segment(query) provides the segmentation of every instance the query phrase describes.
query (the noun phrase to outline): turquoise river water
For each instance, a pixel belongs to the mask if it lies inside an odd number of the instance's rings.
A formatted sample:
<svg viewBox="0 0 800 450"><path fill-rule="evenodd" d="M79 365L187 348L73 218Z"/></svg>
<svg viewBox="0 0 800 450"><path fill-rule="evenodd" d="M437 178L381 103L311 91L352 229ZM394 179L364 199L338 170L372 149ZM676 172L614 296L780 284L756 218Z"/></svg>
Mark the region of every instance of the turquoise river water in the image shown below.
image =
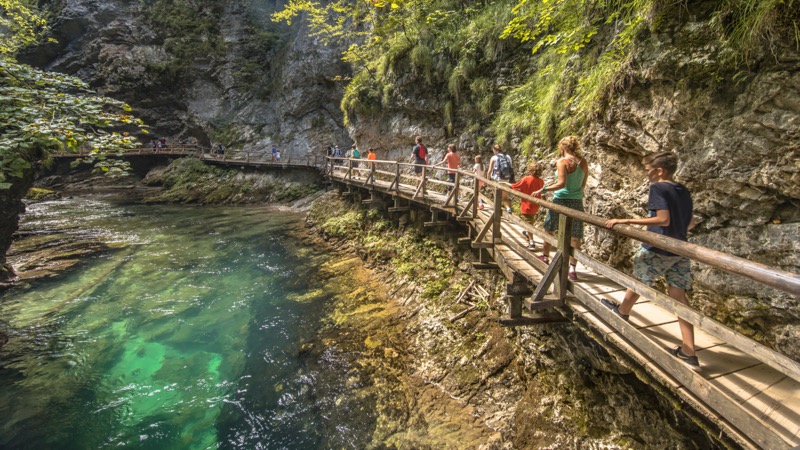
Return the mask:
<svg viewBox="0 0 800 450"><path fill-rule="evenodd" d="M0 351L0 448L62 449L127 448L179 449L230 448L361 448L368 438L370 417L332 412L340 395L342 362L333 360L309 367L302 359L301 345L315 339L328 297L306 294L313 288L316 269L330 256L297 238L303 217L296 213L261 207L146 206L115 203L102 197L83 197L30 205L22 228L37 231L52 229L113 243L122 247L96 256L57 278L6 291L0 298L0 331L10 339Z"/></svg>

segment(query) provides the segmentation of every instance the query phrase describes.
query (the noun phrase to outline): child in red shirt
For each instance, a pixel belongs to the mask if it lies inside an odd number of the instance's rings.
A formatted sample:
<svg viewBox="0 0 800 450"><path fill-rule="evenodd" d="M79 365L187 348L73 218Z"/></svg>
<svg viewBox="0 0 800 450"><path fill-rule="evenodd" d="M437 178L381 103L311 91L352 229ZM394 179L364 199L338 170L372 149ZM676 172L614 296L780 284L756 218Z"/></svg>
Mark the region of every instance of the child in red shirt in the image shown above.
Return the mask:
<svg viewBox="0 0 800 450"><path fill-rule="evenodd" d="M544 182L540 177L543 169L540 163L533 161L527 165L527 175L518 182L512 185L512 189L522 192L528 195L540 190L544 186ZM523 219L530 224L534 225L534 217L539 209L539 205L529 201L521 200L520 209ZM523 235L529 241L528 248L534 248L533 234L523 230ZM541 193L534 197L541 198Z"/></svg>

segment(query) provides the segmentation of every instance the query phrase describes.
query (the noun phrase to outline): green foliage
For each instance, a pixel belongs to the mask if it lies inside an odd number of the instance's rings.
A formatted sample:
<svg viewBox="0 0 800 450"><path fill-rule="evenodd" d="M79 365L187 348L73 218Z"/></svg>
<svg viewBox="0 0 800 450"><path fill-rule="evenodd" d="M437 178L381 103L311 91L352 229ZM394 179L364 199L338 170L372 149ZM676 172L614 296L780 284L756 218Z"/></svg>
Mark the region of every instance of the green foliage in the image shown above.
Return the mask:
<svg viewBox="0 0 800 450"><path fill-rule="evenodd" d="M96 170L112 175L124 175L128 168L127 163L108 158L108 154L136 146L136 141L128 133L118 130L143 128L142 121L130 115L131 107L121 102L97 95L90 90L87 84L77 78L61 74L42 71L17 62L14 57L20 46L33 44L44 29L45 22L29 2L0 0L0 32L4 38L0 50L0 189L9 189L16 178L21 178L26 170L53 151L75 151L81 147L90 149L90 155L82 161L94 164Z"/></svg>
<svg viewBox="0 0 800 450"><path fill-rule="evenodd" d="M740 61L747 62L753 53L765 47L773 51L778 42L787 36L794 41L795 47L800 49L800 0L722 0L716 15L716 21L724 30L729 40L729 45L738 51L733 55Z"/></svg>
<svg viewBox="0 0 800 450"><path fill-rule="evenodd" d="M639 76L632 61L634 46L665 25L678 26L687 20L689 7L699 10L707 17L713 10L715 28L707 33L728 36L727 46L736 59L734 67L756 49L773 49L778 42L793 42L800 49L800 0L724 0L706 5L690 5L683 1L659 0L480 0L468 3L460 0L335 1L324 6L312 1L293 1L273 20L290 20L302 13L308 14L311 30L326 39L351 43L342 58L353 65L354 75L346 87L341 106L349 125L358 115L377 114L406 105L406 100L418 98L435 99L442 111L419 111L429 116L415 118L436 125L438 119L448 134L465 130L484 135L483 142L510 143L521 138L521 151L528 153L548 151L559 137L579 131L588 120L598 117L616 94ZM705 82L701 73L690 72L686 75Z"/></svg>
<svg viewBox="0 0 800 450"><path fill-rule="evenodd" d="M41 17L36 9L36 2L23 0L0 0L0 34L3 38L0 42L0 55L12 56L16 54L19 49L36 43L46 28L46 20Z"/></svg>

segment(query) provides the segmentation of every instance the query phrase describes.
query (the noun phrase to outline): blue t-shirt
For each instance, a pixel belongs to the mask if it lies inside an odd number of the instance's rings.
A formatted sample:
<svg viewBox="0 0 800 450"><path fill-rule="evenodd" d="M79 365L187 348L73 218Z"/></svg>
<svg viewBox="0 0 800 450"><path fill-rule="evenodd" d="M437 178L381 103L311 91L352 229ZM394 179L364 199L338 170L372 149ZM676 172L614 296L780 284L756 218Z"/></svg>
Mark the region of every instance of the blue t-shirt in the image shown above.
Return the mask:
<svg viewBox="0 0 800 450"><path fill-rule="evenodd" d="M657 210L668 210L670 215L670 224L666 226L648 226L646 230L684 241L687 241L687 234L689 225L692 219L693 209L693 204L690 193L686 187L681 184L672 182L659 182L651 184L649 193L648 202L649 217L654 217ZM643 247L655 253L670 256L676 256L675 254L642 242Z"/></svg>

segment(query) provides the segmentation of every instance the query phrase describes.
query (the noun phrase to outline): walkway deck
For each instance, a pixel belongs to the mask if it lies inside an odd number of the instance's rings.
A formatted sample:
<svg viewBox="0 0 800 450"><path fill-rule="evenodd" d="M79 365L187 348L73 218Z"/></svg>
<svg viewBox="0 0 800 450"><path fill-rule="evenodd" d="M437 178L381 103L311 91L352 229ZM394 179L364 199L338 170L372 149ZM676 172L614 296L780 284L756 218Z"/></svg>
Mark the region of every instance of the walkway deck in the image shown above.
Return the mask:
<svg viewBox="0 0 800 450"><path fill-rule="evenodd" d="M570 318L588 324L597 339L615 348L655 380L717 424L734 440L747 448L785 449L800 445L800 364L751 340L643 285L637 281L579 252L574 252L579 261L579 282L564 281L566 288L564 304L556 309ZM455 202L441 188L444 182L400 173L408 169L401 163L384 161L377 163L383 168L393 166L393 170L376 170L377 178L374 182L366 181L368 173L366 166L351 170L344 166L330 167L327 173L332 180L373 195L380 193L392 196L397 205L409 202L427 206L433 211L444 211L470 225L471 246L489 252L493 261L509 280L522 278L535 287L542 282L548 267L536 258L522 234L524 229L537 235L537 252L545 239L556 245L556 239L507 214L499 217L499 233L479 233L492 228L501 208L494 208L488 200L486 210L475 209L463 196L470 200L472 189L460 184L461 201ZM668 349L681 342L675 312L695 324L697 353L702 365L699 369L692 368L668 353ZM620 303L628 286L643 294L631 313L630 321L626 322L599 302L604 298ZM540 309L552 309L558 302L546 299L539 303L529 300L524 303L531 312L516 322L522 323ZM793 274L787 274L794 287L800 278ZM547 289L551 297L558 289L558 285ZM472 175L461 171L462 181ZM497 185L482 179L491 188ZM435 216L429 224L436 224Z"/></svg>

